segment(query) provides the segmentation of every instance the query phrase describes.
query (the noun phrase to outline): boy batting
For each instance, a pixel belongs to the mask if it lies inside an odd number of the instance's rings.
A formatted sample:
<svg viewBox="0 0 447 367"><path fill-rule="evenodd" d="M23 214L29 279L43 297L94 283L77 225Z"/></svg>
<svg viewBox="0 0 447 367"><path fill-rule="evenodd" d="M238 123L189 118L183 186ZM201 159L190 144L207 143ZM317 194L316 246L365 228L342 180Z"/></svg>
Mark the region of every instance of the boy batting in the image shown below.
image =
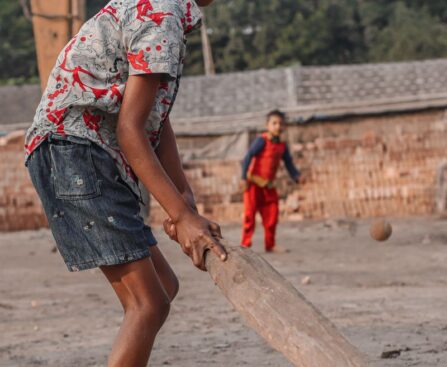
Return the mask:
<svg viewBox="0 0 447 367"><path fill-rule="evenodd" d="M128 366L137 367L147 365L154 340L168 314L170 305L178 290L178 280L162 254L152 233L139 214L139 204L142 200L138 185L139 180L163 207L176 231L176 238L184 251L198 268L205 269L204 254L208 249L224 261L227 253L219 241L221 237L219 226L199 215L195 209L194 197L182 169L169 116L178 91L186 49L186 36L200 26L201 16L198 6L207 6L213 0L112 0L94 17L85 23L79 32L60 53L39 105L32 125L27 132L25 146L27 168L41 200L59 251L70 272L99 267L112 286L124 309L124 319L109 357L108 367Z"/></svg>

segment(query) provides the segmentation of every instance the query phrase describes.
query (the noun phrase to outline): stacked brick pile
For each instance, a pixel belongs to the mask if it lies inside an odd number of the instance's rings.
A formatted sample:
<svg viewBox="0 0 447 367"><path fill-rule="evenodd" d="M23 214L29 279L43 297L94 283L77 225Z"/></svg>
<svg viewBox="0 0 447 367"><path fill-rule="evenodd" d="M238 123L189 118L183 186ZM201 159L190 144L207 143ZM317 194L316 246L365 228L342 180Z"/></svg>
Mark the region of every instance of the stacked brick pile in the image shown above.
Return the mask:
<svg viewBox="0 0 447 367"><path fill-rule="evenodd" d="M35 229L48 225L38 197L30 180L28 172L23 163L24 155L23 151L24 131L17 131L0 138L0 198L0 231L9 231L25 229Z"/></svg>
<svg viewBox="0 0 447 367"><path fill-rule="evenodd" d="M299 213L306 218L396 216L433 214L435 209L437 171L447 158L447 118L444 110L422 113L378 117L366 119L355 119L341 123L324 125L293 129L289 134L293 152L304 171L304 183L296 190L290 189L282 181L282 191L293 197L297 197L299 202ZM301 144L295 141L307 134L318 134L313 142ZM284 211L291 209L286 205Z"/></svg>
<svg viewBox="0 0 447 367"><path fill-rule="evenodd" d="M299 127L295 126L288 128L288 139L295 161L302 171L302 183L296 187L289 179L284 169L280 171L277 184L281 197L281 215L283 219L292 220L331 218L421 215L434 214L435 207L437 169L447 160L447 118L443 110L369 118L360 118L343 121L322 123ZM240 172L239 162L207 161L185 164L186 172L194 189L201 212L217 221L239 221L242 217L241 192L238 185ZM152 221L157 222L165 218L156 202L152 202Z"/></svg>
<svg viewBox="0 0 447 367"><path fill-rule="evenodd" d="M437 109L423 112L344 119L345 120L288 127L287 139L295 161L302 171L302 182L297 186L288 179L285 169L281 169L276 185L281 195L280 207L282 219L292 220L355 217L424 215L434 214L436 208L438 169L447 165L447 115L445 110ZM0 178L0 230L34 229L47 224L39 201L23 164L23 132L14 132L0 139L0 165L2 174ZM219 222L239 222L242 217L242 193L239 187L240 165L238 161L217 161L187 162L184 168L196 195L200 212ZM156 202L151 202L151 222L160 223L166 217Z"/></svg>

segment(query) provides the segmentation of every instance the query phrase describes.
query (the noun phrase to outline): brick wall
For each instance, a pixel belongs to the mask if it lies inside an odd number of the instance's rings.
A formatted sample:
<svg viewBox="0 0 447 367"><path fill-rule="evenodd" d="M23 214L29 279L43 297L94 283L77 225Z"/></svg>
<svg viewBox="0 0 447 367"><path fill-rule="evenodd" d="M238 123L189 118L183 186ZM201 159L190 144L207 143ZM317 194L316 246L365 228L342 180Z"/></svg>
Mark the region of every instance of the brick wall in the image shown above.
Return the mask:
<svg viewBox="0 0 447 367"><path fill-rule="evenodd" d="M437 172L440 166L447 161L447 115L444 109L423 112L369 117L359 117L336 121L288 127L287 138L296 163L302 169L302 183L297 187L288 178L284 168L280 170L277 184L281 197L281 215L283 219L294 220L339 217L364 217L387 216L424 215L435 213L435 204ZM242 214L241 193L238 186L240 169L239 162L206 161L185 163L186 172L193 186L201 212L218 221L240 221ZM152 201L152 221L158 222L165 217L156 203Z"/></svg>
<svg viewBox="0 0 447 367"><path fill-rule="evenodd" d="M9 231L25 229L35 229L48 225L38 197L30 180L28 172L23 163L24 156L23 151L24 131L15 131L0 139L0 231Z"/></svg>
<svg viewBox="0 0 447 367"><path fill-rule="evenodd" d="M279 173L277 185L281 195L281 215L283 219L293 220L341 217L359 217L425 215L435 213L437 190L436 186L438 169L447 162L447 109L434 109L418 112L378 116L349 118L338 121L317 122L302 126L290 126L287 131L287 138L295 161L302 171L302 182L298 187L288 179L284 168ZM46 220L23 163L23 132L14 132L0 139L0 230L34 229L46 225ZM185 163L185 170L196 194L199 210L206 215L220 222L240 222L242 215L242 194L239 188L240 165L238 161L216 161L194 161ZM157 203L151 202L151 222L160 223L165 217ZM190 137L189 143L183 137L183 144L202 144L203 140Z"/></svg>

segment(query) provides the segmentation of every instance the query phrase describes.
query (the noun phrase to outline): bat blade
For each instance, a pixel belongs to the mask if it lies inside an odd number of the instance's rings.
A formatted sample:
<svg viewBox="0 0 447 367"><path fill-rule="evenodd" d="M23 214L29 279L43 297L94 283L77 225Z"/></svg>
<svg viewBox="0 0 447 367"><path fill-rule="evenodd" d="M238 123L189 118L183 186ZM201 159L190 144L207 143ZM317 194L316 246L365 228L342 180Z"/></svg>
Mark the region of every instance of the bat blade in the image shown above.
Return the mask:
<svg viewBox="0 0 447 367"><path fill-rule="evenodd" d="M206 263L208 271L215 283L248 325L266 340L268 344L280 352L296 366L305 367L364 367L368 365L362 354L343 337L329 320L309 302L304 297L292 284L283 277L264 259L250 250L235 246L227 246L228 260L224 263L212 254L208 253L206 259Z"/></svg>

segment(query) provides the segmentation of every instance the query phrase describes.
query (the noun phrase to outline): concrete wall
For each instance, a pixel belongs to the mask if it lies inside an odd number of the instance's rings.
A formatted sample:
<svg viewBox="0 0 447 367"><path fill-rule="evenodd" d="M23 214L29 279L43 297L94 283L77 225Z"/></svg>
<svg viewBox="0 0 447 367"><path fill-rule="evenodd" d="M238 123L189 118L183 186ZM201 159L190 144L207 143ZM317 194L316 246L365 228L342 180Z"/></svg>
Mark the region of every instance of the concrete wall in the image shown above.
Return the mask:
<svg viewBox="0 0 447 367"><path fill-rule="evenodd" d="M182 79L179 95L172 113L172 119L191 119L209 116L222 116L264 111L276 107L286 109L309 105L319 105L357 102L420 96L447 94L447 59L412 62L350 65L321 67L296 67L223 74L210 77L186 77ZM40 90L38 86L8 87L0 87L0 124L6 124L31 121L40 98ZM208 126L211 132L214 126Z"/></svg>
<svg viewBox="0 0 447 367"><path fill-rule="evenodd" d="M274 107L291 108L296 106L359 102L411 96L443 94L447 93L447 59L416 62L350 65L323 67L297 67L226 74L206 77L185 78L182 82L178 100L173 110L173 118L189 118L205 116L218 116L268 110Z"/></svg>
<svg viewBox="0 0 447 367"><path fill-rule="evenodd" d="M25 85L23 86L4 86L0 87L0 125L18 123L31 122L35 113L37 107L40 100L41 92L40 85ZM0 126L0 131L2 130Z"/></svg>

